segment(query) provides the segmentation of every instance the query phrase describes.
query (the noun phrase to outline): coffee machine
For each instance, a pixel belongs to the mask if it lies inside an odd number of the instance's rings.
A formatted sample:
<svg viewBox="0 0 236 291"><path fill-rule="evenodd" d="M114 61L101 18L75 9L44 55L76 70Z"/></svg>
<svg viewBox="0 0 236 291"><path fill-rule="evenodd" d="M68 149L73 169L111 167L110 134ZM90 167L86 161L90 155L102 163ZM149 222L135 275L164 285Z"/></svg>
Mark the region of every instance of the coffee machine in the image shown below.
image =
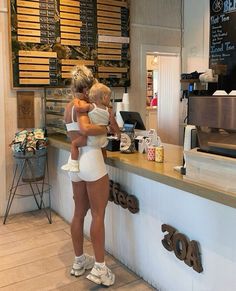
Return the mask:
<svg viewBox="0 0 236 291"><path fill-rule="evenodd" d="M199 151L220 155L236 158L236 96L228 95L223 95L221 96L190 96L188 102L188 124L195 125L196 127L197 134L199 146Z"/></svg>

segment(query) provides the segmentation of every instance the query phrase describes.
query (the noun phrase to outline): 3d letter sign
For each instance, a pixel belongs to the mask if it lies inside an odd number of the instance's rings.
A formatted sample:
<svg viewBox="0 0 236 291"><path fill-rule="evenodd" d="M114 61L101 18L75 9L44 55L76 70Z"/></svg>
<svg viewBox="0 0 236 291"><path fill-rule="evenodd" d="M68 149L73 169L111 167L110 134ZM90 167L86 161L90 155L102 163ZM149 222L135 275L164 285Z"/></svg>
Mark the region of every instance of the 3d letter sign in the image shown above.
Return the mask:
<svg viewBox="0 0 236 291"><path fill-rule="evenodd" d="M128 193L120 189L120 187L119 183L114 183L111 179L110 182L110 194L109 201L113 202L118 205L125 209L128 208L129 211L134 214L138 212L139 212L139 206L138 199L133 195L128 194Z"/></svg>
<svg viewBox="0 0 236 291"><path fill-rule="evenodd" d="M203 270L198 246L197 242L193 240L189 241L185 235L177 232L172 226L165 224L163 224L161 228L162 228L162 232L166 232L168 233L164 235L164 239L162 241L163 246L169 251L174 251L175 254L178 259L183 261L189 266L193 268L196 272L201 273Z"/></svg>

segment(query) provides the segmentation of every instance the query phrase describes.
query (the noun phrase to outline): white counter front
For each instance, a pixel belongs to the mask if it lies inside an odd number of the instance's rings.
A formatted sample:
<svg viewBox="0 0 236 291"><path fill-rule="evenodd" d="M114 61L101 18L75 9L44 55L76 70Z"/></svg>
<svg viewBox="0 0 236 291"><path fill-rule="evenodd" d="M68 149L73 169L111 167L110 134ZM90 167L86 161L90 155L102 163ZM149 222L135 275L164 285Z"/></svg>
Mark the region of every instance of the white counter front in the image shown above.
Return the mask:
<svg viewBox="0 0 236 291"><path fill-rule="evenodd" d="M123 155L119 158L119 154L110 153L107 161L110 179L120 184L121 189L136 196L139 201L139 213L133 214L119 205L109 202L106 214L106 250L155 287L162 291L231 291L236 290L236 250L235 246L236 236L235 226L236 218L235 198L232 194L223 200L225 194L202 187L198 189L196 185L192 185L184 181L178 172L166 173L171 171L172 165L170 157L176 154L174 147L170 147L165 154L166 164L160 165L147 161L143 163L143 170L133 165L139 154ZM71 220L73 210L72 189L66 173L60 170L60 166L65 162L69 154L66 148L62 149L51 147L50 152L50 176L53 187L52 202L53 209L67 220ZM177 258L174 253L166 250L161 243L164 235L160 227L164 224L168 224L184 235L190 240L194 240L198 242L202 264L203 272L198 273ZM88 236L89 233L90 216L86 220L85 231ZM180 161L181 157L178 153L177 158L173 158L173 163ZM145 156L141 154L140 159L145 161ZM150 169L145 168L150 162ZM152 167L156 168L156 176L154 171ZM204 188L206 193L204 198Z"/></svg>

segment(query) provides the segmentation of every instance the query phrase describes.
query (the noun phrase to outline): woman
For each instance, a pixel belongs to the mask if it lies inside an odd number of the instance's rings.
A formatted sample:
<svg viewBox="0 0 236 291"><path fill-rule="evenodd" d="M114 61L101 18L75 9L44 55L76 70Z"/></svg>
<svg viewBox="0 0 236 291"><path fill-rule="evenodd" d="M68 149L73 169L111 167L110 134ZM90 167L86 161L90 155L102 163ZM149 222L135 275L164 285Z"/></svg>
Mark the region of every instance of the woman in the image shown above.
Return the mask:
<svg viewBox="0 0 236 291"><path fill-rule="evenodd" d="M72 183L75 206L74 214L71 226L71 232L75 256L75 260L71 271L71 275L78 276L84 274L85 270L93 268L87 278L95 283L109 286L114 284L115 276L106 265L104 260L105 254L104 246L105 244L105 230L104 225L105 209L108 202L109 192L109 180L101 149L97 147L85 146L80 148L80 172L69 172ZM85 135L99 135L107 133L107 127L93 124L90 124L87 113L80 113L77 118L76 110L74 110L74 100L67 105L65 112L65 122L73 125L75 130L70 132L70 136L71 140L77 137L76 132L76 127L80 126L80 132ZM96 81L91 71L84 66L78 66L72 73L72 88L76 98L84 99L88 99L88 92L91 87ZM89 208L91 209L92 220L90 230L90 234L95 256L95 262L93 257L83 253L83 241L84 237L83 233L84 219Z"/></svg>
<svg viewBox="0 0 236 291"><path fill-rule="evenodd" d="M150 106L157 106L157 101L158 95L157 97L157 92L156 92L150 103Z"/></svg>

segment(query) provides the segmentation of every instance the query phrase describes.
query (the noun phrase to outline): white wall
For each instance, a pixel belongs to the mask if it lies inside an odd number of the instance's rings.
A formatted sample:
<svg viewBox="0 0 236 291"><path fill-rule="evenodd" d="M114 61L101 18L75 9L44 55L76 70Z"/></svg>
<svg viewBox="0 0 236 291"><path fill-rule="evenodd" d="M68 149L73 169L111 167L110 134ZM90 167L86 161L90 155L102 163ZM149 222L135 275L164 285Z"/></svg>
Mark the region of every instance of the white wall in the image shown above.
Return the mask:
<svg viewBox="0 0 236 291"><path fill-rule="evenodd" d="M201 72L205 72L209 65L209 21L210 7L209 5L210 1L202 0L194 1L196 0L184 0L184 28L183 39L182 62L182 73L190 73L196 71ZM183 145L183 139L184 127L186 123L187 109L187 101L185 98L180 105L180 113L179 144Z"/></svg>
<svg viewBox="0 0 236 291"><path fill-rule="evenodd" d="M7 10L7 0L2 0L0 3L0 11L2 12Z"/></svg>
<svg viewBox="0 0 236 291"><path fill-rule="evenodd" d="M1 133L0 138L0 152L2 153L0 156L0 170L1 168L0 182L2 191L0 193L0 216L3 212L5 207L6 189L6 177L7 159L6 152L7 148L6 133L7 129L6 118L6 103L7 87L9 76L7 72L7 66L6 62L7 50L6 43L8 42L6 33L7 17L7 1L5 0L0 2L0 129Z"/></svg>
<svg viewBox="0 0 236 291"><path fill-rule="evenodd" d="M146 102L146 57L147 53L156 51L163 52L176 52L177 47L179 53L180 41L180 23L181 25L180 16L181 1L177 0L147 0L131 0L130 34L131 40L131 86L128 90L130 94L130 109L141 113L143 120L145 120Z"/></svg>
<svg viewBox="0 0 236 291"><path fill-rule="evenodd" d="M5 109L4 111L5 104L4 100L5 92L5 87L3 81L3 68L4 67L0 66L0 88L2 88L0 91L0 108L4 109L0 111L3 113L1 114L0 115L0 130L1 134L0 145L0 151L1 153L5 153ZM6 187L6 173L5 169L6 165L6 159L5 155L0 155L0 171L3 175L0 175L0 186L1 184L4 190ZM3 62L3 36L1 31L0 33L0 64L4 63ZM3 211L4 199L4 195L0 196L0 215ZM1 13L0 16L1 18ZM5 194L5 190L4 193Z"/></svg>
<svg viewBox="0 0 236 291"><path fill-rule="evenodd" d="M184 37L183 60L183 72L189 73L194 71L203 72L208 68L209 62L209 17L210 9L209 5L210 1L202 0L194 1L196 0L184 0Z"/></svg>
<svg viewBox="0 0 236 291"><path fill-rule="evenodd" d="M16 90L11 89L9 44L8 23L8 13L7 0L1 0L0 4L0 77L0 128L1 132L0 137L0 168L1 172L0 179L1 186L0 197L0 216L3 215L4 209L5 211L6 200L13 174L13 164L12 153L8 145L10 144L14 137L15 133L19 130L17 127L17 123ZM35 127L42 126L43 120L43 111L41 99L43 92L42 90L35 90ZM29 210L35 208L35 204L32 198L26 198L22 199L18 199L13 202L12 213Z"/></svg>

